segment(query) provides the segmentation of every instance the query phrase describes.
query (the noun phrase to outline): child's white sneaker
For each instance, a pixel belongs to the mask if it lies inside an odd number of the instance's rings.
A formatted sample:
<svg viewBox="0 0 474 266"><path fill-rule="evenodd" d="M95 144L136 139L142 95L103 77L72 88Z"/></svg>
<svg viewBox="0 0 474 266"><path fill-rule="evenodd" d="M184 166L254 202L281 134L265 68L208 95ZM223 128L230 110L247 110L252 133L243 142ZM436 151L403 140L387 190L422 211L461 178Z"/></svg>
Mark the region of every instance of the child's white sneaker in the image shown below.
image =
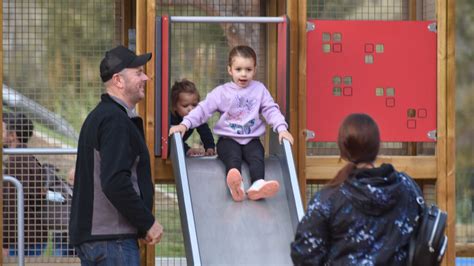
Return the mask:
<svg viewBox="0 0 474 266"><path fill-rule="evenodd" d="M245 197L244 186L242 178L240 173L237 169L233 168L231 169L230 169L227 175L226 182L227 180L227 185L231 193L231 195L234 201L239 201L237 202L243 201Z"/></svg>
<svg viewBox="0 0 474 266"><path fill-rule="evenodd" d="M265 198L274 197L272 196L276 195L279 190L279 184L278 182L274 180L266 181L262 179L258 179L260 180L255 181L247 191L248 198L252 200L257 200Z"/></svg>

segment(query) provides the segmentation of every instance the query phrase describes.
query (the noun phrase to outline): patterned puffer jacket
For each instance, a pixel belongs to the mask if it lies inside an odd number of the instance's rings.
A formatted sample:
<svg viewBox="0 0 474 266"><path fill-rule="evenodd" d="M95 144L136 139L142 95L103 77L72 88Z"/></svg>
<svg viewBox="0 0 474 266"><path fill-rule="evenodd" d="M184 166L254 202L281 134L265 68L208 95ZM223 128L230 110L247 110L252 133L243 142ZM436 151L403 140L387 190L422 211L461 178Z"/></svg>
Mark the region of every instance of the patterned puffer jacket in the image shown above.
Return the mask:
<svg viewBox="0 0 474 266"><path fill-rule="evenodd" d="M414 187L407 177L400 174L390 164L384 164L377 168L354 170L347 180L339 186L333 187L325 187L316 193L308 205L307 212L299 224L295 238L291 245L291 256L295 265L393 265L405 265L408 254L408 245L415 226L418 213L415 190L420 188Z"/></svg>

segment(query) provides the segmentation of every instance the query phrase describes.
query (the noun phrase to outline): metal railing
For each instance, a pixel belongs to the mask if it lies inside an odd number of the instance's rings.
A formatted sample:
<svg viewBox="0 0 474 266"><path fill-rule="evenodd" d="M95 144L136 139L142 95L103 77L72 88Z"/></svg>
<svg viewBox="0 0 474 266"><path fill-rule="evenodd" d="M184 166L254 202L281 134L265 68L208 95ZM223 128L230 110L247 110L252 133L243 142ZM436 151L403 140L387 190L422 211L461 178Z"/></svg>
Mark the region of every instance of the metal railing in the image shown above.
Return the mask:
<svg viewBox="0 0 474 266"><path fill-rule="evenodd" d="M11 176L3 176L3 181L12 183L15 187L17 191L17 205L18 219L17 223L18 229L17 231L18 235L18 266L25 266L25 256L24 251L25 247L24 242L24 200L23 187L21 183L15 178Z"/></svg>
<svg viewBox="0 0 474 266"><path fill-rule="evenodd" d="M285 22L285 17L250 17L228 16L224 16L226 17L220 16L170 16L169 18L171 22L188 23L278 23Z"/></svg>
<svg viewBox="0 0 474 266"><path fill-rule="evenodd" d="M72 155L77 154L77 149L75 148L4 148L3 150L3 154L6 155L63 155L68 154Z"/></svg>

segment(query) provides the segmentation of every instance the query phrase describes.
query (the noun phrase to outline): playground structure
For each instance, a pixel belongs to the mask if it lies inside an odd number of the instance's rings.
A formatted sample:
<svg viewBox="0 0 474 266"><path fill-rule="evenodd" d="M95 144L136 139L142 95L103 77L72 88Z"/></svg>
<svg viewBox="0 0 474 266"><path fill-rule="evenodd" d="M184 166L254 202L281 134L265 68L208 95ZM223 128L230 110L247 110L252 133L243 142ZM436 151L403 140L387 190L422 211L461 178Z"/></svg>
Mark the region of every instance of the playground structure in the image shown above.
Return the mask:
<svg viewBox="0 0 474 266"><path fill-rule="evenodd" d="M304 202L322 184L332 177L342 165L337 154L333 136L334 129L317 128L323 124L337 124L338 107L346 106L329 100L347 100L352 94L355 98L357 89L369 87L370 91L367 98L383 99L386 108L390 107L394 94L397 105L405 100L410 104L419 104L397 111L397 117L380 117L384 126L389 118L398 121L403 119L405 133L398 134L397 128L382 128L382 138L385 131L394 135L386 138L378 163L387 162L415 177L423 189L426 197L448 212L448 247L444 265L453 265L456 256L473 256L474 249L464 246L456 247L455 228L455 166L454 98L455 94L454 41L454 1L447 0L431 1L423 0L390 1L377 5L369 1L361 1L354 7L346 1L340 1L339 5L332 5L325 0L313 1L250 1L248 5L236 6L230 1L223 1L222 8L213 6L206 0L197 5L191 1L150 1L115 1L116 41L135 47L138 54L154 50L154 60L147 64L146 71L151 78L147 85L146 98L139 106L139 112L145 122L145 132L150 152L160 155L152 158L155 183L174 183L172 164L160 148L167 143L167 106L158 99L166 93L157 89L157 82L168 84L181 77L187 77L196 81L206 91L226 77L213 68L225 70L227 47L242 43L251 45L258 52L258 76L277 97L282 93L277 89L282 76L287 77L288 97L279 104L286 104L287 116L295 141L293 147L294 161ZM431 50L423 49L416 41L407 49L420 49L431 55L427 70L423 68L423 84L416 83L410 90L421 88L423 92L415 98L414 93L404 94L404 84L398 85L396 71L415 62L402 62L395 68L385 71L392 75L379 76L382 81L387 80L387 84L359 84L363 77L350 73L320 75L321 54L311 58L312 53L327 53L331 56L346 51L351 45L346 37L355 31L349 28L363 20L367 27L392 23L384 27L389 30L387 35L405 36L402 40L413 37L418 37L427 42ZM222 23L212 27L215 31L208 42L218 47L216 54L205 46L186 46L183 42L196 42L202 29L210 26L203 23L171 26L176 35L169 36L173 49L169 55L169 72L163 72L164 55L157 47L157 40L164 40L157 33L156 18L166 14L192 17L198 16L284 17L288 19L287 70L283 73L279 72L278 28L274 25L261 25L257 23ZM391 40L384 39L382 48L378 39L364 42L363 38L371 38L370 30L358 28L362 33L358 35L364 45L361 60L364 67L372 63L375 67L385 55L390 55ZM318 97L314 90L327 87L330 92L325 111L315 104ZM148 266L155 263L155 247L144 247L142 256ZM413 30L417 27L426 31L429 41L416 32L408 36L406 31L393 31L398 26ZM203 58L190 64L188 47L196 49ZM317 118L322 110L337 116L322 123ZM333 23L336 30L319 31L325 20ZM321 80L318 76L330 81L330 85L319 84L313 89L313 84ZM416 131L423 133L411 135L414 120L417 124ZM266 147L271 146L268 134L265 138ZM434 22L436 26L434 32L428 29ZM327 62L340 64L337 58ZM367 110L373 116L378 109ZM384 69L380 69L375 75L384 74ZM202 70L207 66L215 72ZM316 27L312 32L309 21ZM408 57L418 55L411 51ZM320 33L316 37L312 37L315 31ZM161 129L161 135L157 136L157 129ZM344 111L361 110L348 108ZM316 131L313 140L311 131ZM426 100L426 106L420 105Z"/></svg>

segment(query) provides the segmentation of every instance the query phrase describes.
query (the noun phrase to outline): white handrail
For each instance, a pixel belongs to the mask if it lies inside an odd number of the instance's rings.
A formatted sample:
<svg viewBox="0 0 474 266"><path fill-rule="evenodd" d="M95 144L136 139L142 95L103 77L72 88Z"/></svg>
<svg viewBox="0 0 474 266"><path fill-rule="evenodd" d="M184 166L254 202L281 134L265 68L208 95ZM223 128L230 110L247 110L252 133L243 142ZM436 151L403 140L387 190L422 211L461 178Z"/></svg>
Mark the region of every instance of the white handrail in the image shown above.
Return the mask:
<svg viewBox="0 0 474 266"><path fill-rule="evenodd" d="M77 154L77 149L75 148L4 148L3 150L3 154L6 155L39 155L37 154L44 155L55 155L68 154L72 155Z"/></svg>

